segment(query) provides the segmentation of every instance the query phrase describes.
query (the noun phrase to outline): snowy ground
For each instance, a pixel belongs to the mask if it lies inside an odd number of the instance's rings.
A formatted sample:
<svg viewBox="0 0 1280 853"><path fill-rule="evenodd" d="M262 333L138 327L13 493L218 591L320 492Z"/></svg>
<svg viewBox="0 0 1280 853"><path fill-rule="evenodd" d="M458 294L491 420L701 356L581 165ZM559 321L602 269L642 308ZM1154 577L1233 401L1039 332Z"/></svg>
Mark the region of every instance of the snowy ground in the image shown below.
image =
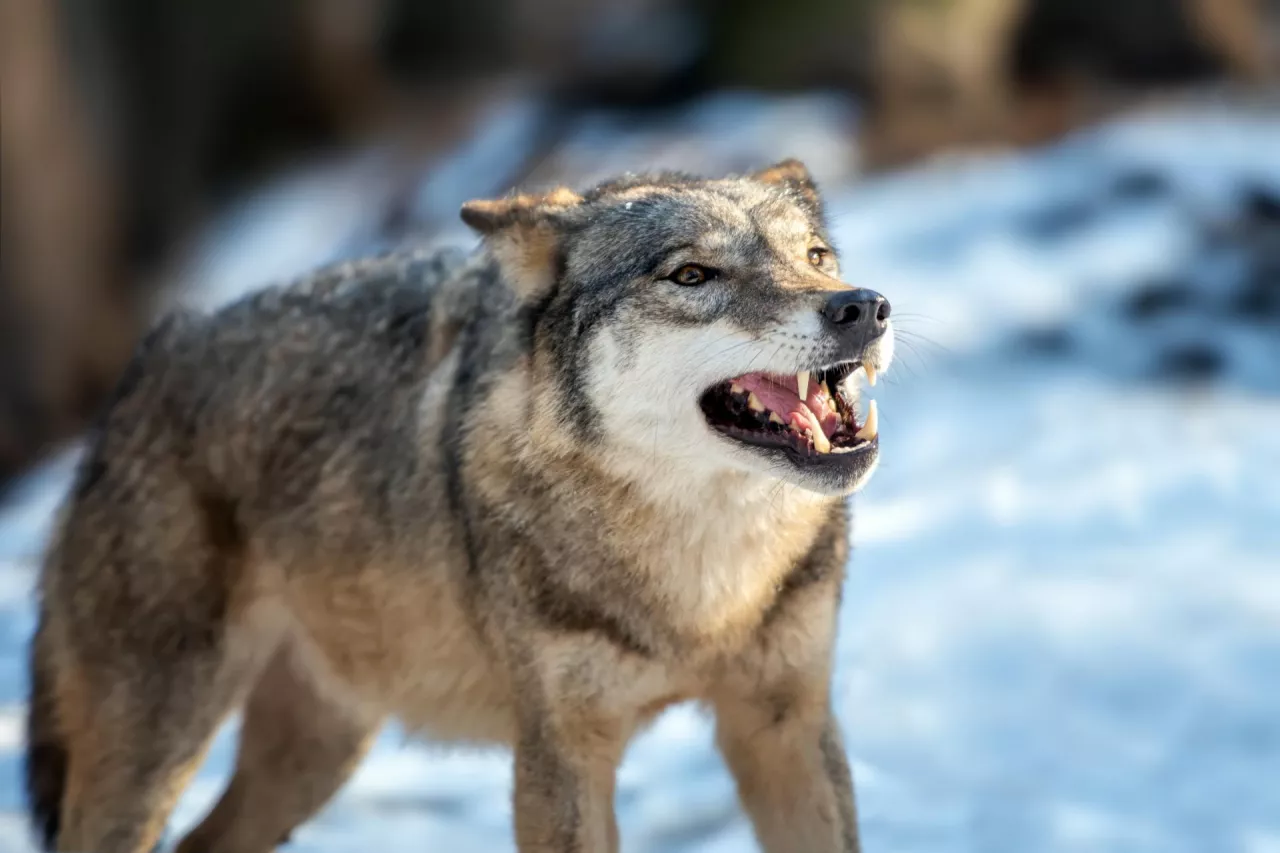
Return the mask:
<svg viewBox="0 0 1280 853"><path fill-rule="evenodd" d="M1280 120L1207 108L1119 123L1038 153L930 167L830 193L845 276L889 294L907 341L898 364L879 389L884 462L857 505L854 558L846 598L835 696L854 761L868 851L974 853L1278 853L1280 847L1280 500L1280 319L1264 310L1237 310L1238 294L1280 291L1280 272L1257 261L1280 229L1266 200L1280 196ZM511 851L508 762L504 755L441 751L389 732L345 792L294 837L297 851ZM636 743L622 768L618 798L625 848L634 853L724 853L755 850L704 718L677 708ZM0 852L31 851L20 809L21 723L33 564L71 463L65 459L34 476L0 518ZM317 245L358 238L358 217L311 207L310 226L272 275L314 260ZM225 735L175 815L175 830L191 824L212 801L229 768L233 740ZM221 253L213 278L224 283L261 256L261 228ZM1182 294L1146 308L1151 290Z"/></svg>

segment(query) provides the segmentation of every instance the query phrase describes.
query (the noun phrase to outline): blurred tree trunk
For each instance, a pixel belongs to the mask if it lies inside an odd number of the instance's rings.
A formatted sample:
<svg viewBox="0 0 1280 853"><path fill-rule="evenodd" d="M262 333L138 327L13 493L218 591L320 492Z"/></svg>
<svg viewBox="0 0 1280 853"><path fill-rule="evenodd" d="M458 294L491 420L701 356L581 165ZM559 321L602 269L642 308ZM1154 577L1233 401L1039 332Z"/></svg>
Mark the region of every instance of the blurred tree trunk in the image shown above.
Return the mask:
<svg viewBox="0 0 1280 853"><path fill-rule="evenodd" d="M108 180L85 127L85 113L63 61L62 36L52 3L39 0L0 0L0 485L46 447L74 431L119 370L137 331L137 310L122 282L114 245L116 234Z"/></svg>

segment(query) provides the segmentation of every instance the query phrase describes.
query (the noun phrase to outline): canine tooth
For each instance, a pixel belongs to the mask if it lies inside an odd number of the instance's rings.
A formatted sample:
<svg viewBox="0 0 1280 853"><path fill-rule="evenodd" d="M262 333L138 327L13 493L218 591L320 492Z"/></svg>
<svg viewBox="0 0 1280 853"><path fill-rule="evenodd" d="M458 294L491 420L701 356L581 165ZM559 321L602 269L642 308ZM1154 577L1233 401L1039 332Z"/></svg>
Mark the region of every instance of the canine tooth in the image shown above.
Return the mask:
<svg viewBox="0 0 1280 853"><path fill-rule="evenodd" d="M819 453L826 454L831 452L831 445L829 439L821 429L814 430L811 437L814 443L816 449Z"/></svg>
<svg viewBox="0 0 1280 853"><path fill-rule="evenodd" d="M798 391L798 396L802 401L807 400L807 394L810 377L810 371L805 370L796 374Z"/></svg>
<svg viewBox="0 0 1280 853"><path fill-rule="evenodd" d="M781 424L785 423L781 417L775 412L770 411L769 416L769 421L772 423Z"/></svg>
<svg viewBox="0 0 1280 853"><path fill-rule="evenodd" d="M821 384L821 387L824 393L828 400L834 399L830 388L826 380L824 379Z"/></svg>
<svg viewBox="0 0 1280 853"><path fill-rule="evenodd" d="M867 416L864 424L855 434L855 438L863 440L871 440L877 437L878 433L878 412L876 400L871 400L869 406Z"/></svg>
<svg viewBox="0 0 1280 853"><path fill-rule="evenodd" d="M748 407L754 411L761 412L765 410L765 407L758 397L754 392L749 392L748 401Z"/></svg>
<svg viewBox="0 0 1280 853"><path fill-rule="evenodd" d="M867 379L868 385L874 387L877 381L877 371L875 367L869 363L865 363L864 366L864 371Z"/></svg>
<svg viewBox="0 0 1280 853"><path fill-rule="evenodd" d="M740 394L744 392L745 388L741 384L736 381L733 381L730 386L730 392L733 394Z"/></svg>

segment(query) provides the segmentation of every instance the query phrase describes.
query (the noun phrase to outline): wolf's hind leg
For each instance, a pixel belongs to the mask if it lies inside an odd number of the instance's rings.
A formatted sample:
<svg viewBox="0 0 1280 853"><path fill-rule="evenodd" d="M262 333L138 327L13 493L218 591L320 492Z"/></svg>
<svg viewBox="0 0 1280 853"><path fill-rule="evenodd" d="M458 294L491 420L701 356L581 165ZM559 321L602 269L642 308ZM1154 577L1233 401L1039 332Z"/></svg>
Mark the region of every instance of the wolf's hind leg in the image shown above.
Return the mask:
<svg viewBox="0 0 1280 853"><path fill-rule="evenodd" d="M200 762L223 717L231 710L237 692L230 678L197 667L185 672L166 668L113 685L110 691L97 689L71 671L61 673L64 703L60 710L68 727L69 762L56 850L66 853L149 853L159 839L171 809Z"/></svg>
<svg viewBox="0 0 1280 853"><path fill-rule="evenodd" d="M267 853L285 840L290 832L320 809L344 783L368 751L382 720L349 706L320 690L286 643L269 664L252 693L245 710L235 773L226 792L203 822L178 846L178 853Z"/></svg>
<svg viewBox="0 0 1280 853"><path fill-rule="evenodd" d="M173 467L110 464L98 478L82 483L64 530L42 579L41 665L51 726L62 738L66 756L65 785L55 819L50 819L51 846L64 853L151 853L171 809L223 719L243 697L280 638L269 613L258 606L233 505L198 492ZM138 521L148 511L158 520Z"/></svg>

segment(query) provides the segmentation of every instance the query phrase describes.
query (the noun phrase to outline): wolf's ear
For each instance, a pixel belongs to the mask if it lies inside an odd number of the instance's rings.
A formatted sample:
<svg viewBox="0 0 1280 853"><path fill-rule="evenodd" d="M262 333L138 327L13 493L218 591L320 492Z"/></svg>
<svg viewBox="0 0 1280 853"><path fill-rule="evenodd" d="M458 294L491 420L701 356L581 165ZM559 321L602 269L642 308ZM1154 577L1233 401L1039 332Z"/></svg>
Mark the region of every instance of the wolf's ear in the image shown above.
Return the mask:
<svg viewBox="0 0 1280 853"><path fill-rule="evenodd" d="M816 184L806 166L797 159L786 159L754 173L750 177L763 183L783 188L793 192L806 204L820 214L822 203Z"/></svg>
<svg viewBox="0 0 1280 853"><path fill-rule="evenodd" d="M561 187L540 195L520 195L498 200L475 200L464 203L460 212L463 221L482 236L503 269L509 284L521 298L533 298L546 291L554 282L563 231L563 214L584 201L582 197L568 188Z"/></svg>

